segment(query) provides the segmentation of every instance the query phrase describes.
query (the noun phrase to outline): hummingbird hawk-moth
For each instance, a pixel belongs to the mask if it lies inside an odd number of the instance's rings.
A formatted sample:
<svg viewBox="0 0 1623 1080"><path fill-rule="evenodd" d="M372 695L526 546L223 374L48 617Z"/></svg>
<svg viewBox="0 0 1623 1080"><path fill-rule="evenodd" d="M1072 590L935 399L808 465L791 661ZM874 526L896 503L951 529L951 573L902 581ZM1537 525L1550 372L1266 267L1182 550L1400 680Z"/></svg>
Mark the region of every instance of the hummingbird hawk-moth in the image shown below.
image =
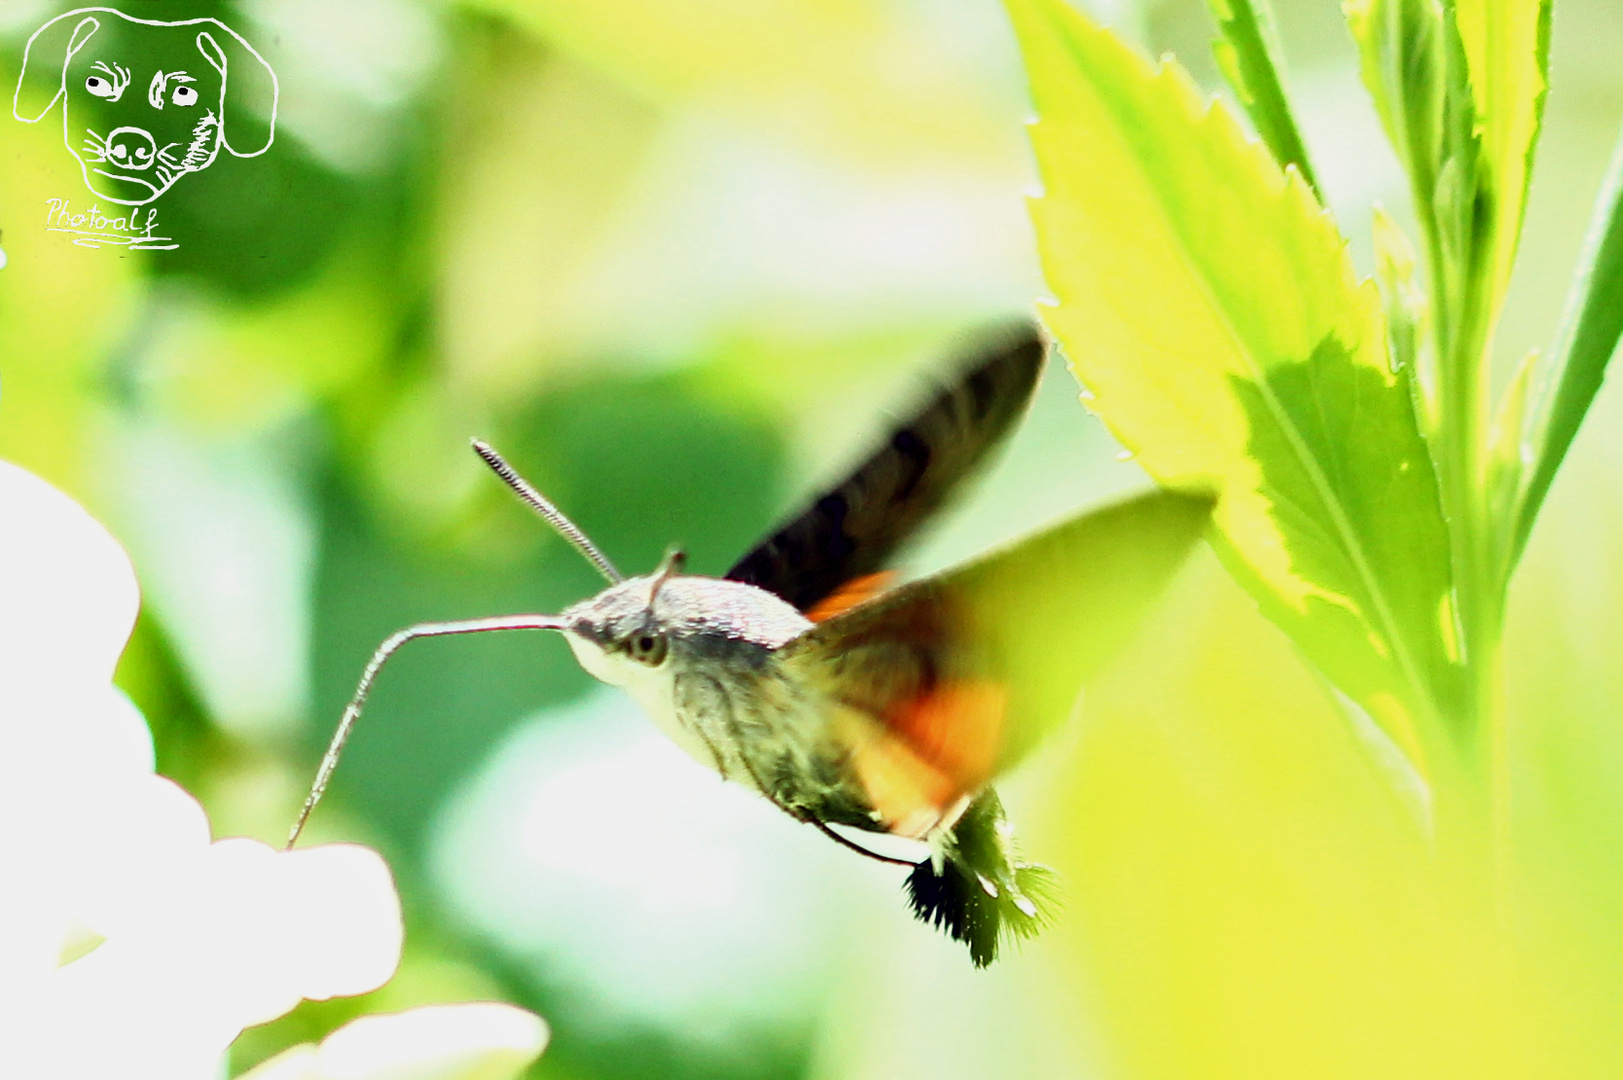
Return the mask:
<svg viewBox="0 0 1623 1080"><path fill-rule="evenodd" d="M1211 505L1207 498L1162 491L1072 519L957 569L897 586L886 565L1015 426L1030 404L1047 352L1038 330L1025 323L985 337L955 377L840 482L794 515L721 578L687 575L675 550L651 574L626 579L583 533L485 443L473 442L482 459L610 581L606 590L555 615L529 614L417 625L393 634L374 653L338 726L288 842L292 845L324 790L380 668L400 646L414 638L537 628L561 632L587 672L627 691L674 742L725 778L751 787L793 818L872 858L910 866L905 888L914 914L966 944L977 967L991 963L1004 940L1033 936L1049 919L1055 893L1052 871L1021 859L992 781L1070 714L1085 680L1198 535ZM852 837L867 831L926 841L930 855L916 862L875 852Z"/></svg>

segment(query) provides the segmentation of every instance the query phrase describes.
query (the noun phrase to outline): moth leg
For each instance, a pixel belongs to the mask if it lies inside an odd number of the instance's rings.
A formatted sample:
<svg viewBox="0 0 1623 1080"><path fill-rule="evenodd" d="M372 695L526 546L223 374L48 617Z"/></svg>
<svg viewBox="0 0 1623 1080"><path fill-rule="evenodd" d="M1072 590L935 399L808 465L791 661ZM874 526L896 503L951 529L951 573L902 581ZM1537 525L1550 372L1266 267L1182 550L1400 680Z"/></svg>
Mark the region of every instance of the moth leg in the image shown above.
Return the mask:
<svg viewBox="0 0 1623 1080"><path fill-rule="evenodd" d="M749 755L741 752L739 756L755 785L767 799L797 821L812 824L832 840L856 852L881 862L911 867L915 865L914 861L883 855L873 851L837 833L825 822L806 809L791 807L782 802L777 796L763 781ZM745 745L740 724L736 716L729 709L727 718L735 740L740 746Z"/></svg>
<svg viewBox="0 0 1623 1080"><path fill-rule="evenodd" d="M716 770L724 780L731 779L727 765L721 753L709 736L700 726L695 725L693 729L710 753L712 757Z"/></svg>
<svg viewBox="0 0 1623 1080"><path fill-rule="evenodd" d="M744 744L741 726L729 707L727 711L728 722L735 744L740 747L738 757L757 789L774 805L799 822L808 820L805 813L787 805L779 799L775 791L764 782L749 754L743 751Z"/></svg>
<svg viewBox="0 0 1623 1080"><path fill-rule="evenodd" d="M673 680L673 697L679 716L679 722L700 740L709 753L717 773L725 780L738 780L735 768L730 767L729 760L722 750L704 717L725 717L736 742L737 724L732 722L732 699L722 682L708 674L679 672Z"/></svg>
<svg viewBox="0 0 1623 1080"><path fill-rule="evenodd" d="M845 847L880 862L911 867L918 865L912 860L884 855L867 848L836 832L826 823L814 817L807 816L801 819L814 825L826 836Z"/></svg>
<svg viewBox="0 0 1623 1080"><path fill-rule="evenodd" d="M402 645L417 638L512 630L563 630L563 625L556 617L544 615L516 615L469 620L420 624L395 632L379 646L367 664L355 692L347 706L323 757L310 791L291 829L286 848L291 849L297 841L312 812L324 793L343 749L381 668Z"/></svg>

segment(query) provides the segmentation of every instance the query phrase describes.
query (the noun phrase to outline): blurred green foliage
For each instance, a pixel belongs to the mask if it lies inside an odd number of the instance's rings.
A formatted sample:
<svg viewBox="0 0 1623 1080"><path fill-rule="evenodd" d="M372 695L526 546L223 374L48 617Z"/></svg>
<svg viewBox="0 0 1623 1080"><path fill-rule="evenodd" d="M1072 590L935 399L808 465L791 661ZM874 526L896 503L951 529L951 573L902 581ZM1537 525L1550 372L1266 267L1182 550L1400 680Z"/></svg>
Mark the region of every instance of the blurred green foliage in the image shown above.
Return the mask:
<svg viewBox="0 0 1623 1080"><path fill-rule="evenodd" d="M56 126L0 121L0 455L36 470L92 506L133 554L146 607L118 677L153 725L161 768L203 798L217 830L279 840L366 656L389 631L416 620L559 608L598 587L594 573L481 470L466 439L487 437L633 572L681 541L699 572L723 570L795 496L853 454L957 332L1044 292L1022 199L1035 180L1020 124L1030 109L1007 16L990 0L776 0L740 6L697 0L126 1L150 18L217 15L262 48L284 90L273 149L183 178L156 205L175 252L89 251L43 229L47 199L93 202ZM731 802L681 760L658 760L635 715L594 696L560 641L521 635L416 644L388 671L312 833L378 844L400 876L409 934L401 976L368 998L306 1007L238 1042L234 1072L363 1011L498 994L539 1010L556 1032L536 1076L602 1078L1610 1075L1623 1059L1623 942L1613 916L1623 898L1622 698L1618 395L1603 391L1555 486L1511 596L1506 639L1520 967L1494 967L1492 918L1446 904L1408 811L1326 690L1213 559L1201 559L1066 734L1004 790L1030 854L1059 869L1069 901L1060 927L986 974L906 917L896 875L852 862L762 805ZM1613 0L1561 0L1554 25L1546 131L1494 364L1502 374L1552 331L1623 103L1623 32ZM1407 186L1359 82L1357 49L1330 2L1281 0L1274 11L1302 140L1361 272L1374 266L1363 215L1382 198L1412 232ZM1057 367L1011 456L919 558L939 566L1078 504L1146 481L1085 413ZM1200 0L1117 0L1092 6L1151 54L1175 48L1212 91L1211 20ZM14 80L28 33L67 4L20 3L0 9L0 76ZM527 744L561 755L490 811L490 779ZM477 805L512 826L477 852L461 826ZM621 760L626 783L587 785Z"/></svg>

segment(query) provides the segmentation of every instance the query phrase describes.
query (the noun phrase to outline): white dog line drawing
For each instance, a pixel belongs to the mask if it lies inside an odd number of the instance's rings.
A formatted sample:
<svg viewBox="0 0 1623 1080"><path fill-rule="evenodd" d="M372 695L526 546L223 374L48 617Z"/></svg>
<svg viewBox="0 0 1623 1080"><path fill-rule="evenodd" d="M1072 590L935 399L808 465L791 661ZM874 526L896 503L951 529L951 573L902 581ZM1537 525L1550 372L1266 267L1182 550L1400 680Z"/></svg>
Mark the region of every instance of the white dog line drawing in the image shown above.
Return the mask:
<svg viewBox="0 0 1623 1080"><path fill-rule="evenodd" d="M258 157L274 144L279 85L269 63L239 34L213 17L168 21L134 18L109 7L86 7L67 12L42 25L28 40L12 106L15 119L35 124L63 101L64 144L78 161L87 187L96 195L127 206L145 205L166 192L181 176L211 166L221 146L237 157ZM263 145L253 148L234 146L226 134L226 91L229 77L252 78L261 70L269 85L268 131ZM30 67L35 81L44 87L31 94ZM146 93L125 93L142 82ZM51 95L41 108L37 103L49 91Z"/></svg>

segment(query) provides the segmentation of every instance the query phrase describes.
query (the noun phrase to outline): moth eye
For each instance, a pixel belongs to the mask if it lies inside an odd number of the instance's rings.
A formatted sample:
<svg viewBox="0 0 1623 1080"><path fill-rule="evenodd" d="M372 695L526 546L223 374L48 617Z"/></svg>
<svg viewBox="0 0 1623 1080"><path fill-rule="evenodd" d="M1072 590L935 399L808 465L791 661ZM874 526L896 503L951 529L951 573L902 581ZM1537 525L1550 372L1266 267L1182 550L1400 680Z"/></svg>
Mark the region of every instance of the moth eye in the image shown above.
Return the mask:
<svg viewBox="0 0 1623 1080"><path fill-rule="evenodd" d="M175 90L172 97L173 103L178 106L187 106L197 103L198 97L196 90L189 86L183 85Z"/></svg>
<svg viewBox="0 0 1623 1080"><path fill-rule="evenodd" d="M665 637L649 634L643 634L631 639L629 643L629 652L632 658L650 666L657 666L664 661L668 652L668 645Z"/></svg>
<svg viewBox="0 0 1623 1080"><path fill-rule="evenodd" d="M87 90L92 94L99 97L111 97L115 91L113 85L109 80L96 76L91 76L86 79L85 85Z"/></svg>

